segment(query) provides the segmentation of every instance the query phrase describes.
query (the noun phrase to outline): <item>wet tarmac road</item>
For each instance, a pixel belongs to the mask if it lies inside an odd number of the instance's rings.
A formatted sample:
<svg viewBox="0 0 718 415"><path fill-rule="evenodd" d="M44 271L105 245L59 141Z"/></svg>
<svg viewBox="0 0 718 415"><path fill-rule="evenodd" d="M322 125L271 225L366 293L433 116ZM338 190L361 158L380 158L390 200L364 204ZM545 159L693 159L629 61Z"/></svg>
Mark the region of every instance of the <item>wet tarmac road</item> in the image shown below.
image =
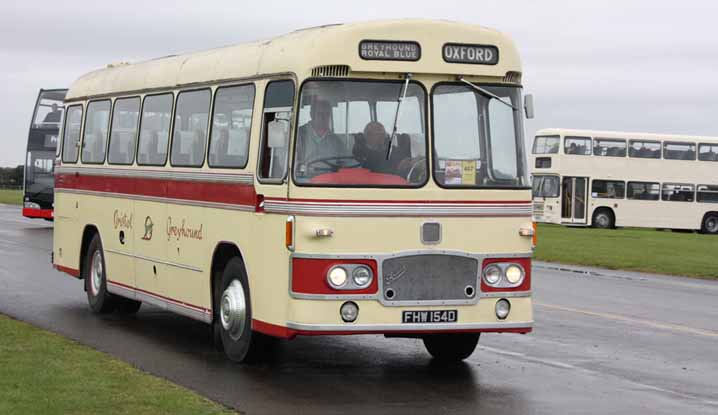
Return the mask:
<svg viewBox="0 0 718 415"><path fill-rule="evenodd" d="M540 264L534 268L535 331L528 335L489 334L482 336L478 350L463 365L444 367L433 364L420 341L367 336L301 338L281 344L274 363L249 367L230 363L212 347L208 327L200 323L146 306L134 317L92 315L88 310L81 282L52 269L49 262L52 239L51 223L21 219L20 209L0 205L0 313L24 320L112 354L144 370L173 381L245 413L409 413L413 415L442 413L521 414L591 413L718 414L718 284L713 282L613 272L600 276L552 269Z"/></svg>

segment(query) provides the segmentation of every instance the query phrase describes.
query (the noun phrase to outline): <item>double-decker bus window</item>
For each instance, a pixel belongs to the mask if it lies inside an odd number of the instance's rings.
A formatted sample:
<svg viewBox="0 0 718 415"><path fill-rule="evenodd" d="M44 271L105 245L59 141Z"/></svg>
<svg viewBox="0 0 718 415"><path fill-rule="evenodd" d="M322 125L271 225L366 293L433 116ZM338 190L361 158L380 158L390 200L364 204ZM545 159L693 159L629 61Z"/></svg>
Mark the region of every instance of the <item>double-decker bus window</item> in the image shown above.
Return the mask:
<svg viewBox="0 0 718 415"><path fill-rule="evenodd" d="M63 130L63 137L62 141L63 145L62 157L62 161L66 163L76 163L78 158L81 127L83 109L81 105L73 105L68 108L65 119L65 124Z"/></svg>
<svg viewBox="0 0 718 415"><path fill-rule="evenodd" d="M598 138L594 140L594 155L598 156L619 157L626 157L626 140L602 139L598 139Z"/></svg>
<svg viewBox="0 0 718 415"><path fill-rule="evenodd" d="M661 143L657 141L629 140L629 157L638 158L661 159Z"/></svg>
<svg viewBox="0 0 718 415"><path fill-rule="evenodd" d="M680 160L696 160L696 145L692 143L678 142L664 142L663 147L663 154L665 159Z"/></svg>
<svg viewBox="0 0 718 415"><path fill-rule="evenodd" d="M623 199L625 195L625 182L619 181L597 180L593 180L592 185L592 197L597 198L604 198Z"/></svg>
<svg viewBox="0 0 718 415"><path fill-rule="evenodd" d="M559 149L560 137L558 136L536 136L535 139L532 152L534 154L557 154Z"/></svg>
<svg viewBox="0 0 718 415"><path fill-rule="evenodd" d="M255 88L253 84L218 88L215 94L209 149L209 158L208 162L210 167L235 168L244 168L248 162L249 139L251 131L255 92Z"/></svg>
<svg viewBox="0 0 718 415"><path fill-rule="evenodd" d="M140 105L140 97L117 99L114 105L111 127L110 140L108 155L108 162L111 164L129 165L133 163L135 157L136 139L138 129Z"/></svg>
<svg viewBox="0 0 718 415"><path fill-rule="evenodd" d="M490 95L466 85L441 84L434 88L432 97L434 125L434 176L438 185L445 187L524 187L527 181L523 160L522 116L518 109L521 105L520 88L515 87L481 86Z"/></svg>
<svg viewBox="0 0 718 415"><path fill-rule="evenodd" d="M104 162L105 156L107 137L109 125L111 101L107 100L102 101L94 101L89 103L86 116L82 147L82 163L97 164Z"/></svg>
<svg viewBox="0 0 718 415"><path fill-rule="evenodd" d="M574 155L591 155L591 138L585 137L572 137L566 136L564 143L564 153Z"/></svg>
<svg viewBox="0 0 718 415"><path fill-rule="evenodd" d="M699 148L698 159L701 161L718 161L718 144L706 144L700 143Z"/></svg>
<svg viewBox="0 0 718 415"><path fill-rule="evenodd" d="M260 147L260 154L258 175L260 179L276 182L281 182L286 177L291 119L294 103L294 84L291 80L270 82L266 87L262 123L262 135ZM326 114L328 119L331 114Z"/></svg>
<svg viewBox="0 0 718 415"><path fill-rule="evenodd" d="M645 182L628 182L627 198L635 200L646 200L655 201L659 200L660 196L660 187L659 183Z"/></svg>
<svg viewBox="0 0 718 415"><path fill-rule="evenodd" d="M533 180L533 197L559 197L559 176L545 176L541 175L539 176L535 176Z"/></svg>
<svg viewBox="0 0 718 415"><path fill-rule="evenodd" d="M166 161L173 100L173 95L169 93L167 94L146 96L143 103L137 160L139 165L164 165Z"/></svg>
<svg viewBox="0 0 718 415"><path fill-rule="evenodd" d="M203 165L208 127L211 93L209 89L180 92L177 99L174 121L173 135L170 161L173 166L194 167L199 167Z"/></svg>
<svg viewBox="0 0 718 415"><path fill-rule="evenodd" d="M697 201L703 203L718 203L718 185L697 185Z"/></svg>
<svg viewBox="0 0 718 415"><path fill-rule="evenodd" d="M667 201L672 201L693 202L694 198L694 186L690 184L678 184L664 183L662 189L662 200Z"/></svg>

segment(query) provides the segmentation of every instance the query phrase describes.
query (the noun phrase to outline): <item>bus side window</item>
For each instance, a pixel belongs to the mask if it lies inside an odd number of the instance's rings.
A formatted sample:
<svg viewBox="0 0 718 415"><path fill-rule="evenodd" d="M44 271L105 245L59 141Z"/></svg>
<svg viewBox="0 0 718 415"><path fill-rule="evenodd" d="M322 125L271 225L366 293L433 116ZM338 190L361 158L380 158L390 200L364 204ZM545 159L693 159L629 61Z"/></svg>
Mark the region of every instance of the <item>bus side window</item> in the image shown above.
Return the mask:
<svg viewBox="0 0 718 415"><path fill-rule="evenodd" d="M255 90L253 83L247 85L218 88L215 97L211 129L209 149L209 166L225 168L245 168L248 160L249 140L251 129Z"/></svg>
<svg viewBox="0 0 718 415"><path fill-rule="evenodd" d="M76 163L78 158L80 134L83 109L81 105L75 105L68 108L65 119L65 124L63 130L63 137L62 141L63 145L62 156L62 161L66 163Z"/></svg>
<svg viewBox="0 0 718 415"><path fill-rule="evenodd" d="M173 135L170 160L172 166L189 167L201 167L204 163L205 147L207 134L211 94L209 89L185 91L179 93L177 100L174 120Z"/></svg>
<svg viewBox="0 0 718 415"><path fill-rule="evenodd" d="M259 178L269 181L280 182L286 177L288 156L289 139L292 109L294 101L294 85L292 81L273 81L266 86L262 124L262 135L261 139L258 174Z"/></svg>
<svg viewBox="0 0 718 415"><path fill-rule="evenodd" d="M89 103L85 123L82 146L82 162L90 164L99 164L104 163L109 125L111 103L108 99L102 101L94 101Z"/></svg>
<svg viewBox="0 0 718 415"><path fill-rule="evenodd" d="M114 164L129 165L133 163L135 156L136 139L139 119L140 97L117 99L113 109L108 156L108 160L109 164Z"/></svg>
<svg viewBox="0 0 718 415"><path fill-rule="evenodd" d="M166 161L169 133L173 99L173 95L169 93L167 94L146 96L144 100L142 111L137 159L138 165L164 165Z"/></svg>

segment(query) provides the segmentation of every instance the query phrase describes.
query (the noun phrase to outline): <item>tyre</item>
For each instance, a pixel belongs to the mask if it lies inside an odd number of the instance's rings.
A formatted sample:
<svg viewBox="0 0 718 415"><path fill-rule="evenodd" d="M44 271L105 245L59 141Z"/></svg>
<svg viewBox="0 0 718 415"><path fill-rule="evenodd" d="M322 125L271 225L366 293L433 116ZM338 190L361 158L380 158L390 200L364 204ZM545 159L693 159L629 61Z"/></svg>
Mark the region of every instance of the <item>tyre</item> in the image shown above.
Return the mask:
<svg viewBox="0 0 718 415"><path fill-rule="evenodd" d="M458 362L467 358L474 352L479 340L480 333L453 333L451 334L437 334L424 336L423 341L426 348L433 358L440 361L449 362Z"/></svg>
<svg viewBox="0 0 718 415"><path fill-rule="evenodd" d="M84 258L83 275L89 306L92 312L96 314L102 314L109 313L115 310L116 304L116 298L111 295L107 290L105 260L102 245L99 235L95 234L90 243Z"/></svg>
<svg viewBox="0 0 718 415"><path fill-rule="evenodd" d="M233 361L247 363L260 361L264 359L268 350L269 339L260 333L255 332L251 329L252 313L248 280L242 260L238 258L232 258L226 265L221 277L221 293L214 301L214 329L221 341L222 348L229 359Z"/></svg>
<svg viewBox="0 0 718 415"><path fill-rule="evenodd" d="M117 297L116 300L116 310L123 314L134 314L138 312L142 304L140 301L138 301L126 298L121 298Z"/></svg>
<svg viewBox="0 0 718 415"><path fill-rule="evenodd" d="M614 228L615 224L615 219L613 214L610 210L606 209L599 209L595 211L593 216L592 225L594 228L609 229Z"/></svg>
<svg viewBox="0 0 718 415"><path fill-rule="evenodd" d="M704 218L701 230L702 233L709 234L718 234L718 214L707 214Z"/></svg>

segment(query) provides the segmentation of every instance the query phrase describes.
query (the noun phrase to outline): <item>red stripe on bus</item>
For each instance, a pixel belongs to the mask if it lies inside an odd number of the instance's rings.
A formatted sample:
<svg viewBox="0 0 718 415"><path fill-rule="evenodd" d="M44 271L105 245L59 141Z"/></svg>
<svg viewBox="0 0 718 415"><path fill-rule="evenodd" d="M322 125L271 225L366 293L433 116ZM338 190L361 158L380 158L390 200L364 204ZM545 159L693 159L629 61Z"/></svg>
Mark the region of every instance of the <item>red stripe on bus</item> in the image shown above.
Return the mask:
<svg viewBox="0 0 718 415"><path fill-rule="evenodd" d="M377 266L375 260L353 259L342 259L334 258L330 259L316 258L292 258L291 287L293 293L307 294L330 295L341 295L374 294L378 292L378 285ZM367 266L371 269L374 276L369 286L363 289L347 290L338 290L331 287L327 281L327 273L333 266L342 264L362 264ZM351 274L347 278L352 278Z"/></svg>
<svg viewBox="0 0 718 415"><path fill-rule="evenodd" d="M22 216L30 218L36 218L53 219L53 209L48 209L26 208L22 208Z"/></svg>
<svg viewBox="0 0 718 415"><path fill-rule="evenodd" d="M57 174L56 179L56 188L120 194L206 202L253 206L257 205L257 196L253 185L237 183L222 183L206 181L196 181L165 179L86 175L64 174Z"/></svg>
<svg viewBox="0 0 718 415"><path fill-rule="evenodd" d="M286 339L293 339L297 335L296 331L283 326L276 325L258 320L252 318L252 330L269 336L281 338Z"/></svg>
<svg viewBox="0 0 718 415"><path fill-rule="evenodd" d="M53 264L54 268L59 271L62 272L66 273L74 277L79 278L80 276L80 270L75 269L68 267L63 266L61 265Z"/></svg>

